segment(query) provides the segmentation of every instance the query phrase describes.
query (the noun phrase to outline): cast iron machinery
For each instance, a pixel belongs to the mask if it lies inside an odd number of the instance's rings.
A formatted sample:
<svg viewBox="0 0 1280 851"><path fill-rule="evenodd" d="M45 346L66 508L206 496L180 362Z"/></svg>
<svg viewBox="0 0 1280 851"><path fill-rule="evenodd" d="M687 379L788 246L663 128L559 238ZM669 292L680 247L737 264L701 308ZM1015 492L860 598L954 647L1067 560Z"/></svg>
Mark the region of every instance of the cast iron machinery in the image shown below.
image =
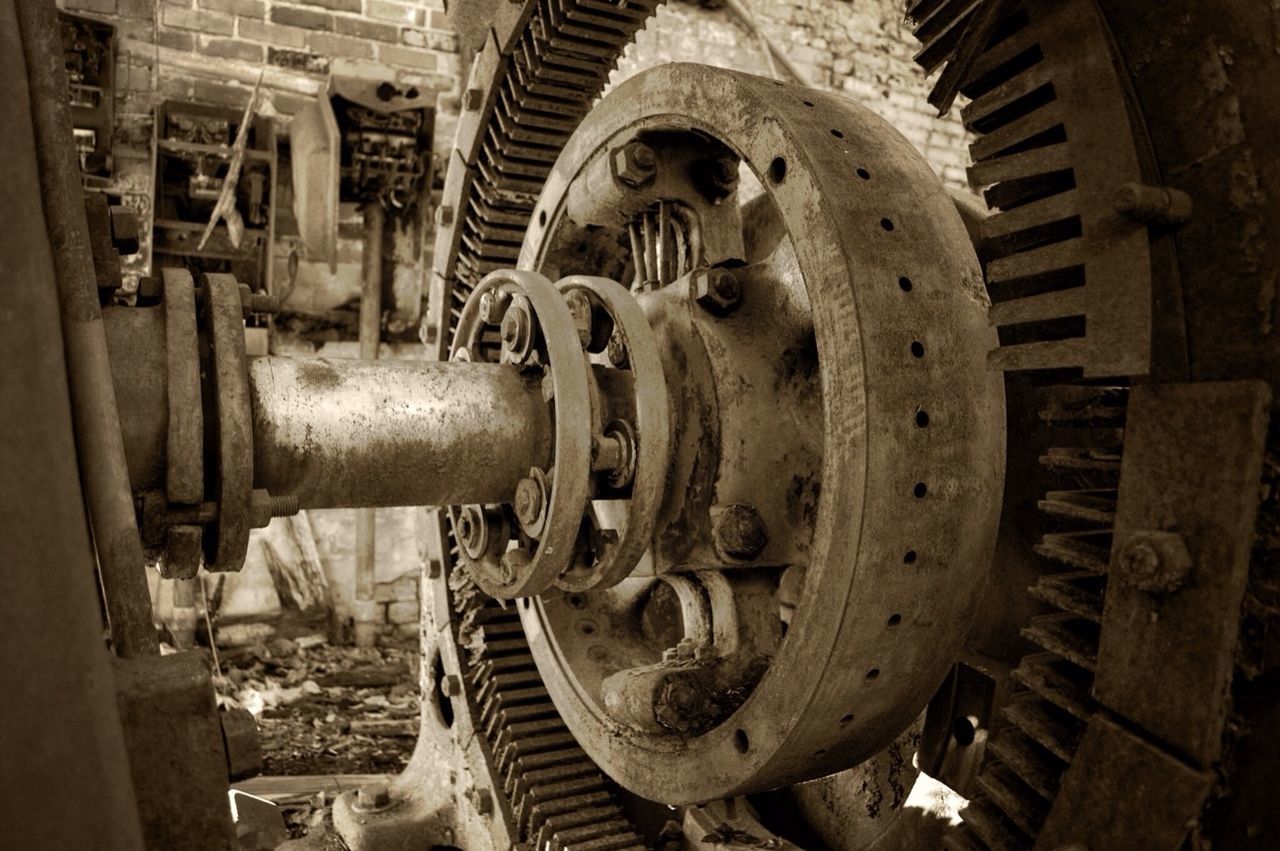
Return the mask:
<svg viewBox="0 0 1280 851"><path fill-rule="evenodd" d="M945 66L931 100L947 107L959 92L990 217L957 203L903 137L869 112L827 92L702 66L668 65L637 76L592 105L619 53L652 12L652 3L555 0L491 5L480 27L457 21L476 52L441 207L426 338L436 361L364 362L245 356L241 318L274 307L227 276L166 270L154 304L99 307L59 74L39 45L55 31L51 8L4 6L17 100L32 103L32 124L8 127L5 147L39 159L41 187L18 187L50 235L21 267L32 330L12 336L67 387L12 386L65 450L73 433L120 683L133 683L156 649L140 573L145 551L169 577L240 568L250 527L307 507L433 505L424 582L422 731L414 758L386 800L339 799L333 818L352 848L444 845L597 849L665 846L866 847L892 824L920 767L969 796L964 827L940 840L955 848L1243 846L1275 829L1256 778L1274 766L1272 642L1276 445L1267 428L1278 347L1270 343L1276 265L1272 105L1251 85L1277 64L1242 5L1211 17L1080 2L912 2L926 69ZM179 812L199 795L134 768L135 802L115 776L103 807L57 828L136 847L135 804L148 841L229 842L215 811L198 834ZM61 528L80 531L56 543L68 565L91 557L82 520L64 516L6 525L23 560ZM9 452L6 490L78 496L74 469ZM1184 89L1198 93L1216 132L1202 135L1170 110L1152 68L1183 69ZM108 694L93 687L94 770L106 779L122 741ZM224 756L195 721L181 730L196 787ZM130 753L158 744L134 728L146 695L120 699ZM201 716L199 672L175 688ZM1224 280L1258 297L1219 305ZM48 746L22 745L32 765L49 765ZM1243 238L1239 252L1205 248Z"/></svg>

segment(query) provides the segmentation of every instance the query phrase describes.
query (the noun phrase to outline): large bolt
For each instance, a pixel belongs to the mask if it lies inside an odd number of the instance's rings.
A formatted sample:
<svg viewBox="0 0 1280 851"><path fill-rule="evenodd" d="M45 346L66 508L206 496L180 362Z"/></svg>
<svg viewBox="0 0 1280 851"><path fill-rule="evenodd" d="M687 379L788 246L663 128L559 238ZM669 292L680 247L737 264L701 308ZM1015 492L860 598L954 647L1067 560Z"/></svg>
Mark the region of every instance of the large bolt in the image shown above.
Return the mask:
<svg viewBox="0 0 1280 851"><path fill-rule="evenodd" d="M1192 199L1186 192L1168 187L1146 185L1130 181L1120 186L1115 195L1114 205L1117 211L1138 222L1167 226L1176 226L1185 223L1191 216L1193 210Z"/></svg>
<svg viewBox="0 0 1280 851"><path fill-rule="evenodd" d="M716 547L722 556L736 560L749 560L758 556L768 542L767 530L762 519L753 507L743 504L731 504L718 509L713 518L713 536Z"/></svg>
<svg viewBox="0 0 1280 851"><path fill-rule="evenodd" d="M467 795L479 815L484 816L489 815L493 810L493 803L494 801L492 793L488 788L473 787L468 790Z"/></svg>
<svg viewBox="0 0 1280 851"><path fill-rule="evenodd" d="M461 680L459 676L451 674L443 677L440 684L441 690L444 695L451 698L461 695Z"/></svg>
<svg viewBox="0 0 1280 851"><path fill-rule="evenodd" d="M728 156L719 156L710 161L708 168L708 176L711 187L717 195L727 195L735 189L739 181L739 162L736 157Z"/></svg>
<svg viewBox="0 0 1280 851"><path fill-rule="evenodd" d="M1192 564L1191 555L1180 535L1170 532L1135 532L1126 536L1117 558L1116 571L1117 577L1121 582L1146 593L1159 594L1171 593L1181 588L1189 576Z"/></svg>
<svg viewBox="0 0 1280 851"><path fill-rule="evenodd" d="M629 359L626 345L619 331L615 330L608 342L606 349L606 356L611 365L618 368L624 368L627 364Z"/></svg>
<svg viewBox="0 0 1280 851"><path fill-rule="evenodd" d="M573 321L581 346L586 347L591 343L593 334L592 321L593 310L590 299L584 291L577 289L569 291L565 296L566 303Z"/></svg>
<svg viewBox="0 0 1280 851"><path fill-rule="evenodd" d="M652 148L640 142L633 141L614 150L612 160L614 175L622 183L631 187L639 187L652 180L656 172L656 156Z"/></svg>
<svg viewBox="0 0 1280 851"><path fill-rule="evenodd" d="M490 289L481 294L479 304L479 314L482 321L490 325L500 325L511 300L510 293L496 289Z"/></svg>
<svg viewBox="0 0 1280 851"><path fill-rule="evenodd" d="M356 807L361 810L369 811L388 807L392 801L386 784L380 783L365 785L357 791L356 800Z"/></svg>
<svg viewBox="0 0 1280 851"><path fill-rule="evenodd" d="M269 525L271 519L275 517L290 516L296 515L300 510L300 504L296 495L273 495L264 489L253 489L250 496L250 523L253 528L261 528Z"/></svg>
<svg viewBox="0 0 1280 851"><path fill-rule="evenodd" d="M535 477L526 477L519 482L517 486L514 505L516 515L523 527L532 534L538 529L542 518L545 499L541 483Z"/></svg>
<svg viewBox="0 0 1280 851"><path fill-rule="evenodd" d="M690 283L692 296L701 307L714 315L725 316L734 311L741 300L741 289L737 277L733 271L725 268L702 269L694 273Z"/></svg>
<svg viewBox="0 0 1280 851"><path fill-rule="evenodd" d="M533 321L527 299L521 296L512 299L503 316L501 324L501 335L504 362L520 364L527 360L532 350L533 330Z"/></svg>

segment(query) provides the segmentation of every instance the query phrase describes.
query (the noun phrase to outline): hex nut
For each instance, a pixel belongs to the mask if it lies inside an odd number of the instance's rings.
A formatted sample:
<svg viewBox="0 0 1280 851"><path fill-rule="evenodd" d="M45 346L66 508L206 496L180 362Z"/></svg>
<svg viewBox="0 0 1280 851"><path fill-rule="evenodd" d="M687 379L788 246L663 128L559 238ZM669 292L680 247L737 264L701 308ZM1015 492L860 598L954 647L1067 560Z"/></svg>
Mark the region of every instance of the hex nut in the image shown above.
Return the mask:
<svg viewBox="0 0 1280 851"><path fill-rule="evenodd" d="M526 529L533 529L537 526L542 515L544 504L544 497L540 483L534 477L527 477L518 482L515 498L514 507L517 518Z"/></svg>
<svg viewBox="0 0 1280 851"><path fill-rule="evenodd" d="M484 92L482 88L468 88L464 93L462 106L465 111L471 112L478 111L483 104Z"/></svg>
<svg viewBox="0 0 1280 851"><path fill-rule="evenodd" d="M584 291L577 289L569 291L565 296L566 303L572 317L580 344L585 348L591 343L593 335L593 311L590 299Z"/></svg>
<svg viewBox="0 0 1280 851"><path fill-rule="evenodd" d="M388 807L391 802L389 791L385 783L376 783L361 787L357 792L355 806L361 810L368 811L382 809Z"/></svg>
<svg viewBox="0 0 1280 851"><path fill-rule="evenodd" d="M612 156L613 172L618 181L630 187L638 188L651 181L656 173L656 156L653 150L643 143L633 141L614 150Z"/></svg>
<svg viewBox="0 0 1280 851"><path fill-rule="evenodd" d="M767 543L768 537L764 522L753 507L745 504L730 504L720 509L713 517L713 537L718 552L724 557L735 560L750 560L759 555Z"/></svg>
<svg viewBox="0 0 1280 851"><path fill-rule="evenodd" d="M441 679L440 687L443 694L448 697L455 697L461 695L461 680L458 675L448 674Z"/></svg>
<svg viewBox="0 0 1280 851"><path fill-rule="evenodd" d="M716 316L725 316L733 312L741 301L741 288L736 275L731 270L723 268L702 269L694 273L690 282L691 293L699 306Z"/></svg>
<svg viewBox="0 0 1280 851"><path fill-rule="evenodd" d="M483 816L488 815L493 812L494 806L494 800L492 792L489 789L480 787L472 787L467 791L467 796L475 808L478 814Z"/></svg>

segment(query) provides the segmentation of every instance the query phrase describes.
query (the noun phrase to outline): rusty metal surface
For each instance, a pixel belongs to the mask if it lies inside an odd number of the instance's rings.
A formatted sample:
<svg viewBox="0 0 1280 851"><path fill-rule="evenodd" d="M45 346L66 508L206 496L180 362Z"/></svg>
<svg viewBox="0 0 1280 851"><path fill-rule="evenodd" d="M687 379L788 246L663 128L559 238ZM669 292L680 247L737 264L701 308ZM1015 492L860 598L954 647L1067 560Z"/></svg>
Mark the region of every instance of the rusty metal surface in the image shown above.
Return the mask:
<svg viewBox="0 0 1280 851"><path fill-rule="evenodd" d="M115 666L118 705L147 848L227 849L233 847L234 833L227 797L228 765L220 714L216 704L208 659L203 651L191 651L144 659L117 659Z"/></svg>
<svg viewBox="0 0 1280 851"><path fill-rule="evenodd" d="M38 94L29 87L17 7L37 5L0 1L0 99L7 113L0 125L0 194L4 198L5 224L0 233L0 268L4 268L6 304L0 312L0 479L0 555L5 587L0 609L7 636L0 646L5 705L0 725L0 818L4 844L19 848L142 849L142 839L115 698L109 655L103 645L103 619L76 452L53 247L48 233L38 173L37 138L31 116L31 99ZM52 1L42 22L57 29Z"/></svg>
<svg viewBox="0 0 1280 851"><path fill-rule="evenodd" d="M1063 787L1034 847L1048 850L1082 846L1094 851L1127 851L1136 845L1152 851L1175 851L1182 848L1214 782L1213 772L1192 767L1105 717L1095 715L1063 781Z"/></svg>
<svg viewBox="0 0 1280 851"><path fill-rule="evenodd" d="M126 460L100 308L66 94L67 83L56 10L51 3L37 2L18 4L16 15L26 64L45 221L52 247L63 321L63 337L77 444L77 453L115 651L125 656L148 656L158 652L144 570L143 552L134 514Z"/></svg>
<svg viewBox="0 0 1280 851"><path fill-rule="evenodd" d="M596 153L641 133L679 125L724 141L758 175L787 219L814 317L825 421L821 498L800 612L764 677L732 718L697 738L616 733L600 711L591 680L577 681L565 662L571 645L580 644L577 615L561 601L542 597L522 612L529 633L547 638L531 645L549 689L580 744L623 785L649 798L675 804L768 787L844 768L880 750L914 719L951 664L946 648L960 639L970 580L985 569L998 509L1002 414L998 378L982 369L987 345L980 279L967 235L952 202L907 144L877 120L837 98L743 75L692 66L668 65L631 79L593 111L563 153L534 212L537 222L522 250L521 266L535 267L563 215L570 186ZM731 112L708 114L707 104L734 104ZM928 265L920 264L921 245L930 245ZM856 625L839 613L857 607ZM622 629L621 623L596 623L596 628ZM913 356L913 340L929 355Z"/></svg>
<svg viewBox="0 0 1280 851"><path fill-rule="evenodd" d="M229 274L211 273L204 275L203 302L205 341L210 353L205 367L206 393L214 419L206 439L206 457L212 460L213 475L206 475L206 495L216 501L218 508L217 518L208 528L204 537L205 569L211 571L238 571L243 565L251 526L250 503L254 472L253 438L240 289L237 280Z"/></svg>
<svg viewBox="0 0 1280 851"><path fill-rule="evenodd" d="M373 362L353 360L270 358L253 358L248 367L253 420L255 485L276 494L294 496L302 508L451 504L474 498L492 502L509 497L530 466L549 463L551 424L538 385L523 378L514 366L397 360Z"/></svg>
<svg viewBox="0 0 1280 851"><path fill-rule="evenodd" d="M204 418L201 401L200 370L197 330L197 308L192 276L186 269L164 269L163 274L167 404L168 419L165 445L166 461L165 491L171 503L196 504L204 498L203 428Z"/></svg>
<svg viewBox="0 0 1280 851"><path fill-rule="evenodd" d="M1094 690L1097 700L1203 767L1212 765L1220 755L1238 635L1239 613L1248 576L1270 394L1262 382L1136 387L1130 401L1113 547ZM1152 532L1163 533L1184 546L1182 566L1173 548L1153 539ZM1166 574L1153 582L1153 571Z"/></svg>
<svg viewBox="0 0 1280 851"><path fill-rule="evenodd" d="M625 366L633 376L634 396L629 414L637 445L629 483L629 498L617 540L593 553L596 561L588 566L585 576L573 573L561 577L557 584L562 590L577 591L614 585L634 569L651 542L658 508L665 486L671 436L666 382L657 343L641 308L621 285L609 279L585 276L573 276L557 281L557 287L566 295L575 291L591 293L611 319L625 358ZM602 430L608 424L596 423L593 428Z"/></svg>
<svg viewBox="0 0 1280 851"><path fill-rule="evenodd" d="M549 588L573 564L581 520L590 492L592 428L589 366L567 305L553 284L538 273L502 269L485 277L464 310L451 356L455 362L498 357L536 375L547 405L555 407L553 450L548 467L529 464L524 477L532 477L535 467L546 479L534 513L540 516L539 529L523 521L519 545L508 550L502 542L493 551L472 561L476 580L487 593L506 598L537 594ZM484 344L485 329L497 316L482 314L486 294L491 301L500 294L508 303L501 317L502 343L499 352ZM526 328L510 332L508 316L523 315ZM519 495L514 487L508 494L487 502L516 503ZM516 299L524 299L522 311L515 306Z"/></svg>
<svg viewBox="0 0 1280 851"><path fill-rule="evenodd" d="M939 87L955 87L972 100L960 111L966 128L979 136L971 146L970 182L997 212L984 223L986 276L992 299L991 321L1001 329L1001 346L991 360L1005 370L1081 367L1087 376L1142 375L1150 370L1152 337L1152 262L1147 224L1122 213L1112 199L1122 183L1142 181L1141 153L1146 144L1129 120L1126 86L1116 62L1104 19L1092 1L1036 2L1013 7L995 2L963 4L915 3L909 13L917 19L917 35L925 44L917 58L928 69L950 58ZM978 32L986 35L981 42L968 38Z"/></svg>

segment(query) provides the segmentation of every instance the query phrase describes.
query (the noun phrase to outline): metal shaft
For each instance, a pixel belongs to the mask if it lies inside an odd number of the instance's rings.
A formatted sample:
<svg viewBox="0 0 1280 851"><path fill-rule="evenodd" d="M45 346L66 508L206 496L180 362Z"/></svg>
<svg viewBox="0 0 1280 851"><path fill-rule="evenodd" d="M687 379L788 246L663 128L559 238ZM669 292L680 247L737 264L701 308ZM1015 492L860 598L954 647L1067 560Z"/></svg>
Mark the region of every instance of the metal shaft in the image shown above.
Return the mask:
<svg viewBox="0 0 1280 851"><path fill-rule="evenodd" d="M518 483L533 466L547 467L551 457L551 419L538 382L523 376L515 366L457 362L329 360L270 357L250 360L249 370L253 425L255 487L297 497L302 508L363 507L510 502Z"/></svg>

